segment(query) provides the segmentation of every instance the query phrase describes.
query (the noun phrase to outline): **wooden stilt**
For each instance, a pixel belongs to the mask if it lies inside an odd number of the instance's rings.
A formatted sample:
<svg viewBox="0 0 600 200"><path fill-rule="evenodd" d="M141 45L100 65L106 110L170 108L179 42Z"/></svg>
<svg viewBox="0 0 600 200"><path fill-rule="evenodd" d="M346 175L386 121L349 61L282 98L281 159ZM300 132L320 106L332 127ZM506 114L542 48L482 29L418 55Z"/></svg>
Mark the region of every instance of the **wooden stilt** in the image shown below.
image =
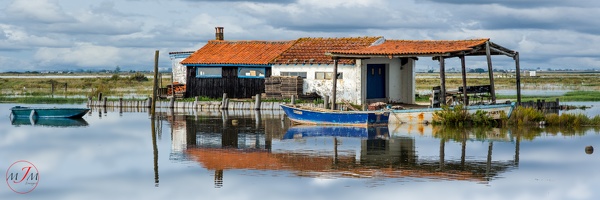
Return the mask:
<svg viewBox="0 0 600 200"><path fill-rule="evenodd" d="M468 99L467 92L467 88L466 71L466 66L465 57L464 55L460 57L461 61L462 84L463 88L462 89L463 99L463 103L466 107L469 104Z"/></svg>
<svg viewBox="0 0 600 200"><path fill-rule="evenodd" d="M516 52L513 58L515 60L516 72L516 77L517 101L517 105L521 105L521 76L520 67L519 54L520 53Z"/></svg>
<svg viewBox="0 0 600 200"><path fill-rule="evenodd" d="M151 111L152 119L154 119L155 115L156 102L158 86L158 64L159 52L157 49L155 52L154 75L153 90L153 92L151 107Z"/></svg>
<svg viewBox="0 0 600 200"><path fill-rule="evenodd" d="M338 62L339 59L336 57L333 58L334 63L334 67L332 79L333 83L332 84L332 96L331 109L335 110L336 108L336 104L337 80Z"/></svg>
<svg viewBox="0 0 600 200"><path fill-rule="evenodd" d="M490 42L488 40L486 43L486 53L488 68L489 77L490 81L490 88L491 100L494 105L496 103L495 88L494 83L493 70L491 56L490 46Z"/></svg>
<svg viewBox="0 0 600 200"><path fill-rule="evenodd" d="M444 59L441 55L439 58L440 68L440 101L441 105L446 105L446 90L445 71L445 57Z"/></svg>

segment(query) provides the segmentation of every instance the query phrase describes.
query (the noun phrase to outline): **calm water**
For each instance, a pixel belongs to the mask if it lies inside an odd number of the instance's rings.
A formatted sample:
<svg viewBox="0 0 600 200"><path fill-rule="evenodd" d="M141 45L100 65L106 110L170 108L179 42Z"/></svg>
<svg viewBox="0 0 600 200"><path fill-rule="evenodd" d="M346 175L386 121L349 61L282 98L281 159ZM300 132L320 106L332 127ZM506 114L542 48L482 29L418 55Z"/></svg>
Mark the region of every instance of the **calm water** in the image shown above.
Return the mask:
<svg viewBox="0 0 600 200"><path fill-rule="evenodd" d="M0 104L0 170L4 175L14 161L27 160L37 167L39 182L35 189L25 194L17 194L10 189L7 182L0 183L0 199L273 199L385 199L395 197L410 199L600 199L600 191L596 189L600 182L600 129L563 130L557 129L547 130L534 127L524 130L479 129L457 130L418 125L412 126L403 125L369 129L334 127L289 127L277 111L262 112L242 111L228 113L179 111L175 114L162 110L153 123L147 111L94 110L81 121L40 121L18 120L10 122L9 115L10 104ZM587 114L598 114L599 103L583 103L595 106L583 112ZM584 152L587 145L593 145L597 151L591 154Z"/></svg>

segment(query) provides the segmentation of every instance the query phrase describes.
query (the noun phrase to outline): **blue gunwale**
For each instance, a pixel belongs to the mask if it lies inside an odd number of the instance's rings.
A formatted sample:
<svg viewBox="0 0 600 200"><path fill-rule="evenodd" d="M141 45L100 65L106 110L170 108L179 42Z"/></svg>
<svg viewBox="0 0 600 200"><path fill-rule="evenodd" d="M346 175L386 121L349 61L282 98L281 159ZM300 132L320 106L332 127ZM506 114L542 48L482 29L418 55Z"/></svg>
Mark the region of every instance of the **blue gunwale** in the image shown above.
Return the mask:
<svg viewBox="0 0 600 200"><path fill-rule="evenodd" d="M289 119L296 123L305 124L330 125L362 126L388 125L389 111L342 111L321 109L301 107L290 105L280 105Z"/></svg>

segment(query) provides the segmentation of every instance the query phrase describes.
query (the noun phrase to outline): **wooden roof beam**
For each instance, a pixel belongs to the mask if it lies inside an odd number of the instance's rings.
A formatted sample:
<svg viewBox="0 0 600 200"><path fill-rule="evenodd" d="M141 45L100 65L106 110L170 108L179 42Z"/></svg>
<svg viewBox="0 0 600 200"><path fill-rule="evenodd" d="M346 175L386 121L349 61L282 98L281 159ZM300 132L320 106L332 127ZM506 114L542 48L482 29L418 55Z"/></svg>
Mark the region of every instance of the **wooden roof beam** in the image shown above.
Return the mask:
<svg viewBox="0 0 600 200"><path fill-rule="evenodd" d="M490 46L490 50L491 50L497 53L508 56L509 57L514 57L515 55L514 53L510 53L494 47Z"/></svg>

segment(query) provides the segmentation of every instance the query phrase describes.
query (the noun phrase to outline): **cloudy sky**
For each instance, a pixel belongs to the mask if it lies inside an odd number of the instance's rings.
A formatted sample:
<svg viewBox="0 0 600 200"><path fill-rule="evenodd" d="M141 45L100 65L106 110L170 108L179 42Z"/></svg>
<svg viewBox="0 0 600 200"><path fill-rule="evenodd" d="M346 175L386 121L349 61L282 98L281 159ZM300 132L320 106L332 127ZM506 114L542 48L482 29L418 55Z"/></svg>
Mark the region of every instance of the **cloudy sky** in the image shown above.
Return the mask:
<svg viewBox="0 0 600 200"><path fill-rule="evenodd" d="M522 68L541 68L600 69L600 1L586 0L406 0L200 0L1 0L0 5L0 71L87 69L114 69L118 66L123 70L152 70L155 50L160 50L160 68L171 67L168 52L177 51L194 51L201 47L209 40L214 39L214 26L225 26L225 40L288 40L303 37L330 37L383 36L388 39L411 39L421 40L491 38L492 42L520 52ZM499 68L514 68L514 62L508 57L493 57L494 65ZM429 59L421 59L417 64L420 69L438 67ZM484 62L480 59L466 60L469 67L479 67Z"/></svg>

